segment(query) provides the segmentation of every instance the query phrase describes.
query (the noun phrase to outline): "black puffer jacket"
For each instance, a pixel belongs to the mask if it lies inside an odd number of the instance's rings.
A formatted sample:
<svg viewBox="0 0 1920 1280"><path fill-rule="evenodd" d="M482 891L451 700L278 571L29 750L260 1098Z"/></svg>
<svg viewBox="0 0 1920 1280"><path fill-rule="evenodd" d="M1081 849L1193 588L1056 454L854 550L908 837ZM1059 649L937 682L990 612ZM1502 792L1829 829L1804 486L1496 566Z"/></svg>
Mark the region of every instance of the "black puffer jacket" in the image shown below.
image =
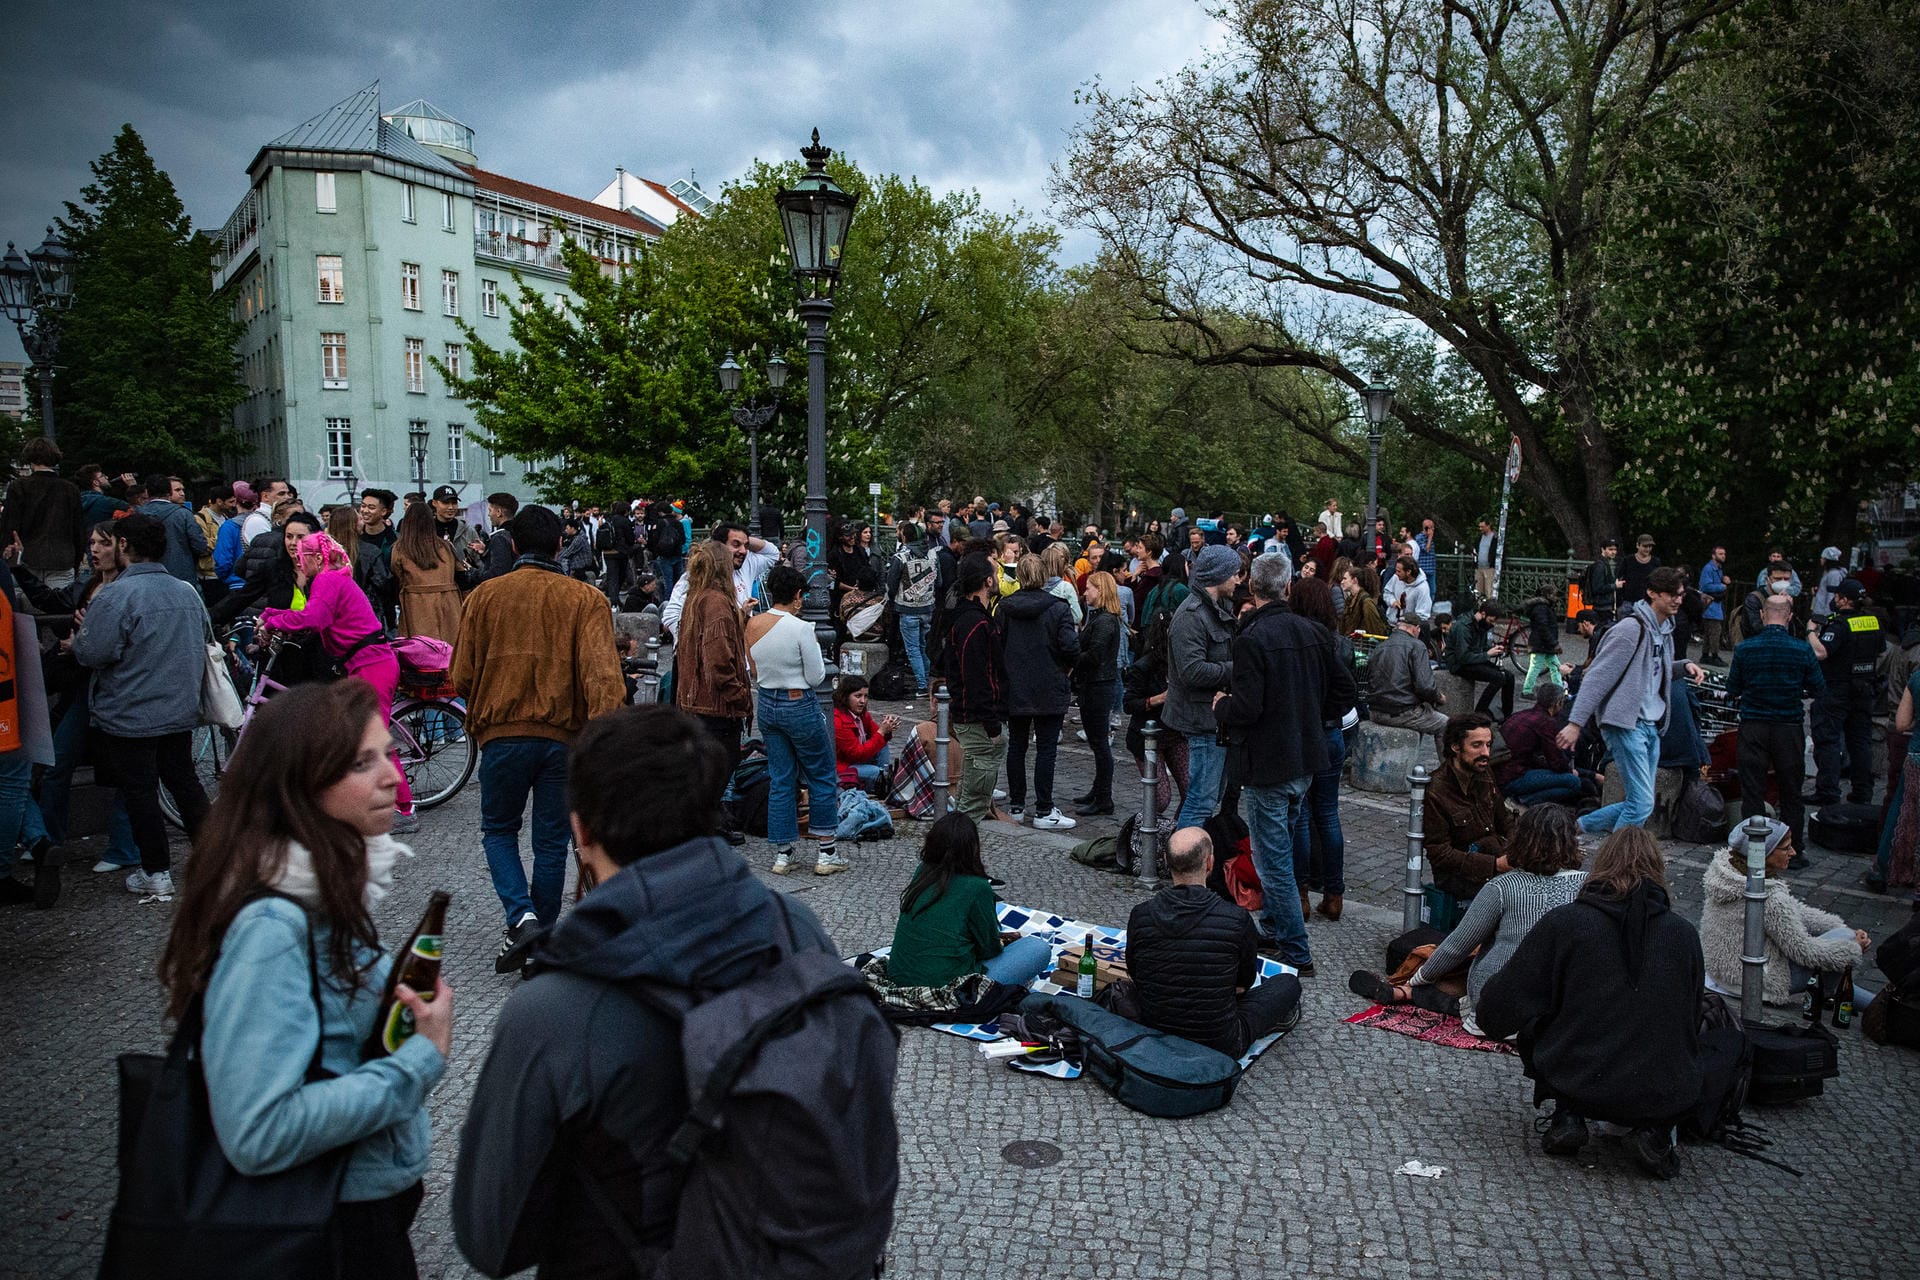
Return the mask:
<svg viewBox="0 0 1920 1280"><path fill-rule="evenodd" d="M1079 638L1068 602L1040 588L1024 588L1000 600L994 623L1000 628L1007 681L1007 713L1016 716L1064 716L1072 701L1068 675L1079 655Z"/></svg>
<svg viewBox="0 0 1920 1280"><path fill-rule="evenodd" d="M1147 1025L1239 1057L1246 1049L1237 1007L1237 989L1251 986L1256 971L1258 939L1249 912L1223 899L1204 885L1174 885L1133 908L1128 922L1127 961Z"/></svg>
<svg viewBox="0 0 1920 1280"><path fill-rule="evenodd" d="M1692 925L1671 910L1665 890L1646 880L1625 898L1607 898L1589 889L1573 902L1549 912L1529 932L1503 968L1486 984L1475 1013L1487 1035L1500 1039L1516 1034L1539 1100L1557 1098L1582 1117L1635 1126L1670 1123L1699 1102L1702 1081L1698 1027L1704 965L1699 937Z"/></svg>
<svg viewBox="0 0 1920 1280"><path fill-rule="evenodd" d="M1094 684L1115 682L1119 677L1117 664L1121 627L1119 615L1097 608L1089 609L1088 617L1079 637L1080 653L1072 674L1072 683L1076 692L1083 695Z"/></svg>

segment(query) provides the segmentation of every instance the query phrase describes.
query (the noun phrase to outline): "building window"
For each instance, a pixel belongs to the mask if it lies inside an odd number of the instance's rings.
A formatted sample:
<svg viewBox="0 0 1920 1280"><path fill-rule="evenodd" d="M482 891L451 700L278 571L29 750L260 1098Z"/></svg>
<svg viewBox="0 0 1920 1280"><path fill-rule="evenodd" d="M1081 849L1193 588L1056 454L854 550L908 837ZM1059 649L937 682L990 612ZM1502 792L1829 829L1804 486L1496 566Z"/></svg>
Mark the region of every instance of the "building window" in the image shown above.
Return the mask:
<svg viewBox="0 0 1920 1280"><path fill-rule="evenodd" d="M456 271L442 270L441 276L444 313L449 316L459 316L459 277Z"/></svg>
<svg viewBox="0 0 1920 1280"><path fill-rule="evenodd" d="M346 341L346 334L339 332L323 332L321 336L322 354L322 385L324 389L346 389L348 385Z"/></svg>
<svg viewBox="0 0 1920 1280"><path fill-rule="evenodd" d="M402 282L403 308L417 312L422 309L420 287L420 268L418 264L402 262Z"/></svg>
<svg viewBox="0 0 1920 1280"><path fill-rule="evenodd" d="M460 482L466 479L464 456L464 430L462 426L450 423L447 428L448 434L447 444L449 479L454 482Z"/></svg>
<svg viewBox="0 0 1920 1280"><path fill-rule="evenodd" d="M455 228L455 196L450 193L442 193L441 197L442 205L442 226L445 231L452 232Z"/></svg>
<svg viewBox="0 0 1920 1280"><path fill-rule="evenodd" d="M498 286L495 280L482 278L481 287L481 308L484 316L497 318L500 314L499 309Z"/></svg>
<svg viewBox="0 0 1920 1280"><path fill-rule="evenodd" d="M404 343L404 361L406 381L406 388L409 393L424 394L425 390L423 340L418 338L405 338Z"/></svg>
<svg viewBox="0 0 1920 1280"><path fill-rule="evenodd" d="M321 213L336 213L336 194L335 173L323 171L315 173L317 211Z"/></svg>
<svg viewBox="0 0 1920 1280"><path fill-rule="evenodd" d="M444 348L444 364L448 383L447 394L453 396L459 394L453 384L462 377L462 368L463 348L461 344L447 343Z"/></svg>
<svg viewBox="0 0 1920 1280"><path fill-rule="evenodd" d="M416 221L416 190L413 183L403 183L401 190L401 213L403 221L411 223Z"/></svg>
<svg viewBox="0 0 1920 1280"><path fill-rule="evenodd" d="M492 475L505 475L504 459L498 451L496 434L489 429L487 441L488 472Z"/></svg>
<svg viewBox="0 0 1920 1280"><path fill-rule="evenodd" d="M344 303L344 276L341 256L319 255L317 259L318 285L318 302L323 303Z"/></svg>
<svg viewBox="0 0 1920 1280"><path fill-rule="evenodd" d="M345 479L354 475L354 460L352 434L350 420L346 418L327 418L327 457L328 479Z"/></svg>
<svg viewBox="0 0 1920 1280"><path fill-rule="evenodd" d="M556 313L562 313L567 309L568 303L568 295L557 292L552 295L553 299L553 308Z"/></svg>

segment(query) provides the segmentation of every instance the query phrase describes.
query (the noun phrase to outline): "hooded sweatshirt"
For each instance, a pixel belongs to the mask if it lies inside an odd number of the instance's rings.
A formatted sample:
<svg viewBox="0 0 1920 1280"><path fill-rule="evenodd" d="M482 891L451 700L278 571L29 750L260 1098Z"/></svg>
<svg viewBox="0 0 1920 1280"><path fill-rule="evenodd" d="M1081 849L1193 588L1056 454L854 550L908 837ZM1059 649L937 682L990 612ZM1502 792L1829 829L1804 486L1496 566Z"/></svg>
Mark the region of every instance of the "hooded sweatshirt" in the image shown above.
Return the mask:
<svg viewBox="0 0 1920 1280"><path fill-rule="evenodd" d="M1486 1035L1499 1039L1518 1034L1524 1062L1536 1083L1536 1102L1554 1097L1581 1117L1635 1126L1671 1123L1699 1102L1702 1078L1698 1035L1699 1001L1704 976L1700 940L1692 926L1670 908L1666 890L1645 880L1623 898L1612 898L1591 891L1543 916L1481 993L1475 1013Z"/></svg>
<svg viewBox="0 0 1920 1280"><path fill-rule="evenodd" d="M1641 718L1657 723L1658 732L1665 734L1671 717L1672 701L1669 688L1672 678L1684 671L1686 662L1672 658L1672 620L1659 620L1648 603L1643 600L1633 605L1627 615L1606 631L1585 671L1570 716L1570 724L1581 727L1596 719L1601 728L1632 729Z"/></svg>
<svg viewBox="0 0 1920 1280"><path fill-rule="evenodd" d="M505 1003L465 1122L453 1190L452 1218L461 1253L483 1274L499 1277L539 1263L542 1278L634 1274L624 1252L582 1186L581 1169L589 1171L618 1206L643 1248L667 1247L677 1198L665 1144L688 1110L677 1025L621 985L637 978L676 987L726 988L754 974L777 944L779 905L743 859L718 838L704 837L640 859L589 892L534 953L533 975ZM800 950L836 951L809 909L789 897L785 907Z"/></svg>
<svg viewBox="0 0 1920 1280"><path fill-rule="evenodd" d="M1204 885L1176 884L1133 908L1128 921L1127 960L1147 1025L1239 1057L1247 1048L1238 1014L1237 989L1252 986L1257 962L1258 939L1252 918L1246 910L1225 900Z"/></svg>

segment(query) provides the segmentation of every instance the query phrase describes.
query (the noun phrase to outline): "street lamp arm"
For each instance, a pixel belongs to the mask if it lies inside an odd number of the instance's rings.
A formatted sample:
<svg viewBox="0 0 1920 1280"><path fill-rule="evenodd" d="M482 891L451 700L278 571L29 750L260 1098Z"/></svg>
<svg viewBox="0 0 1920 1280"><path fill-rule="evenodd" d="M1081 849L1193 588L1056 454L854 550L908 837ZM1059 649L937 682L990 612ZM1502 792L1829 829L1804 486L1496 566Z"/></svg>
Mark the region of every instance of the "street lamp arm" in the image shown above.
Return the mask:
<svg viewBox="0 0 1920 1280"><path fill-rule="evenodd" d="M771 402L764 405L749 405L736 407L731 410L732 421L743 430L756 431L766 426L773 418L778 411L779 405Z"/></svg>

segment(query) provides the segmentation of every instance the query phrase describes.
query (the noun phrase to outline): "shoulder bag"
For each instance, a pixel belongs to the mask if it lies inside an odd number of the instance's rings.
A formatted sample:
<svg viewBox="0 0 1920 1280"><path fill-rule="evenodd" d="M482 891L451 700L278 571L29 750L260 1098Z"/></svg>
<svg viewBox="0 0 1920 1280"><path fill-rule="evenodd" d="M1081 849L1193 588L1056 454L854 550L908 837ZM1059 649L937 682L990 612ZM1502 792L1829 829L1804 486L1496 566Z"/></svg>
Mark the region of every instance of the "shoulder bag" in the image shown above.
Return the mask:
<svg viewBox="0 0 1920 1280"><path fill-rule="evenodd" d="M199 720L203 723L231 730L238 730L243 723L244 711L227 666L224 648L213 635L209 621L207 631L205 662L201 691Z"/></svg>

